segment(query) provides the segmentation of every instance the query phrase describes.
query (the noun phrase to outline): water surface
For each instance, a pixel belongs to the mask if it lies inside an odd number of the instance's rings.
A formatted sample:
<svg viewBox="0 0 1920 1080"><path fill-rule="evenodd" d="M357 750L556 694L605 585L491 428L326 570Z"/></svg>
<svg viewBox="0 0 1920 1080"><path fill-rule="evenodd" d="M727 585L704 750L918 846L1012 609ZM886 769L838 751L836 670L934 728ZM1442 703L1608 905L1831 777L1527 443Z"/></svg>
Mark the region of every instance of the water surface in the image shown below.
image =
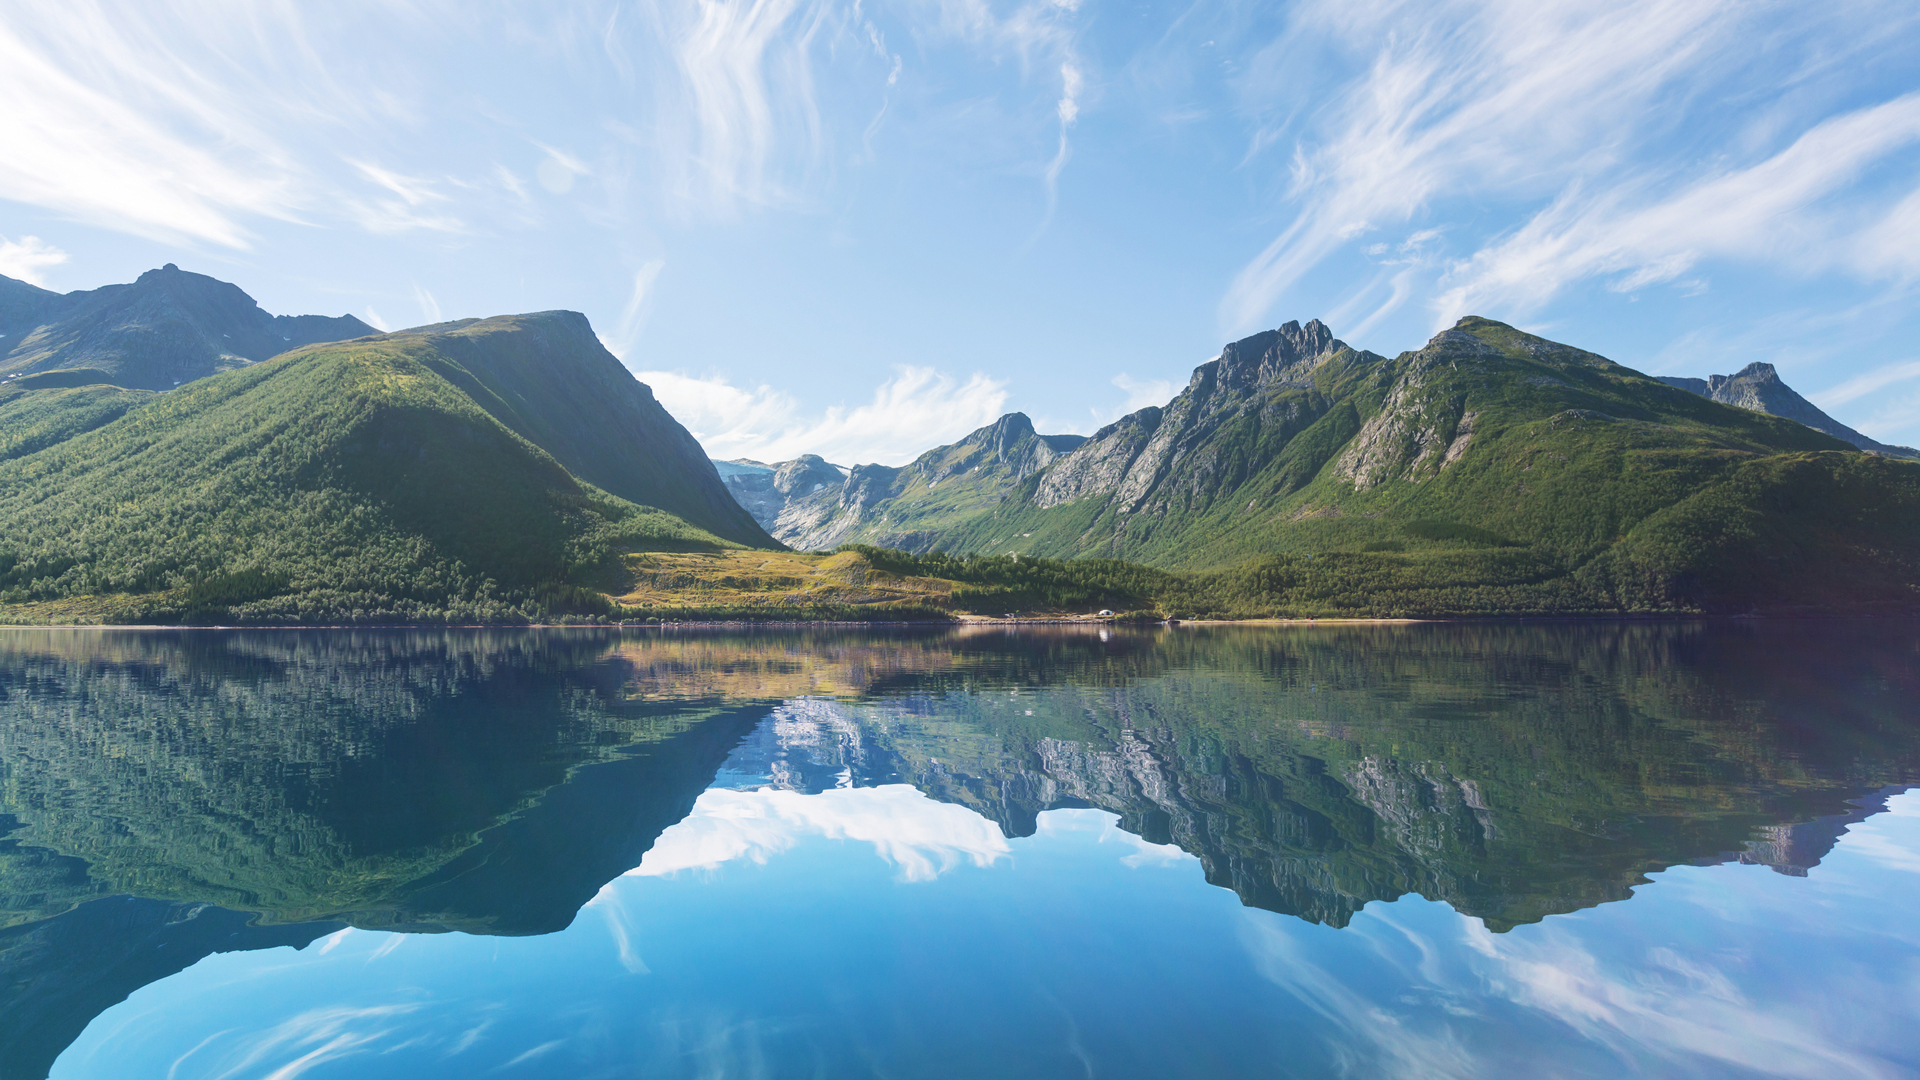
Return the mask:
<svg viewBox="0 0 1920 1080"><path fill-rule="evenodd" d="M0 631L0 1077L842 1076L1902 1076L1920 1074L1920 912L1920 677L1920 635L1910 623L1548 624L1014 632L220 631Z"/></svg>

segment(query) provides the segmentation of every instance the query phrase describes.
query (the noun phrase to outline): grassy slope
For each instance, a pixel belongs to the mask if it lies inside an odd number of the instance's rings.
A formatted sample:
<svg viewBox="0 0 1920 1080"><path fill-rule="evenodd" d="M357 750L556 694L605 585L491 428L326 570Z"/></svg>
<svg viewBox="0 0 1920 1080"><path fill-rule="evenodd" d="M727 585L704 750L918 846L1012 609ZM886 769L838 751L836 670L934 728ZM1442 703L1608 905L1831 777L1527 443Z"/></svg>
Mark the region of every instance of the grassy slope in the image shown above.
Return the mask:
<svg viewBox="0 0 1920 1080"><path fill-rule="evenodd" d="M66 600L82 615L129 619L215 618L272 621L511 619L542 613L580 587L617 590L625 583L621 555L632 550L735 545L658 509L639 506L574 479L552 456L503 425L455 384L461 367L428 337L395 337L310 347L255 366L198 381L139 405L118 419L0 466L0 593L9 604L55 601L13 614L35 621L62 617Z"/></svg>
<svg viewBox="0 0 1920 1080"><path fill-rule="evenodd" d="M700 446L600 343L584 316L570 312L548 312L455 323L434 334L434 352L420 356L423 363L467 394L500 423L547 452L577 478L630 502L662 509L716 535L751 546L772 547L774 542L727 492L715 473L704 485L697 473L713 468ZM567 363L553 363L555 355L567 356Z"/></svg>
<svg viewBox="0 0 1920 1080"><path fill-rule="evenodd" d="M1868 456L1800 424L1711 402L1605 361L1482 319L1461 326L1495 350L1415 372L1421 353L1383 364L1329 363L1311 391L1292 390L1314 422L1282 441L1248 417L1226 424L1211 442L1217 474L1245 476L1229 486L1121 519L1097 499L1040 510L1021 497L954 534L951 550L1014 550L1058 557L1112 554L1158 566L1216 571L1182 601L1161 594L1165 605L1234 614L1384 614L1831 609L1912 611L1920 601L1920 467ZM1439 454L1416 466L1408 449L1394 478L1359 491L1336 466L1398 381L1411 375L1419 391L1400 404L1416 413L1409 425L1451 438L1466 413L1474 413L1472 440L1458 462L1441 469Z"/></svg>

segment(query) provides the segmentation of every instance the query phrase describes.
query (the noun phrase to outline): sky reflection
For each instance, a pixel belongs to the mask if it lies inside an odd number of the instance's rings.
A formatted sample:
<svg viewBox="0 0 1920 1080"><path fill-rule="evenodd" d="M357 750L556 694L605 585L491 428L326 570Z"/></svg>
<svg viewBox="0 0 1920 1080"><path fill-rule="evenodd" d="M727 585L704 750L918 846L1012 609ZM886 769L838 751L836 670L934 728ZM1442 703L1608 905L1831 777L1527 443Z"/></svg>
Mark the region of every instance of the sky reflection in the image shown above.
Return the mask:
<svg viewBox="0 0 1920 1080"><path fill-rule="evenodd" d="M1496 934L1443 904L1414 897L1370 904L1343 930L1241 906L1232 893L1205 884L1196 859L1116 830L1114 816L1093 810L1047 811L1035 836L1010 840L972 812L897 785L819 792L709 790L633 872L610 883L566 932L527 939L343 931L306 948L216 955L104 1012L57 1064L54 1077L683 1076L1558 1076L1901 1077L1920 1068L1909 1033L1920 1016L1920 932L1910 914L1920 863L1920 792L1895 796L1801 879L1739 864L1669 869L1625 903L1602 905Z"/></svg>

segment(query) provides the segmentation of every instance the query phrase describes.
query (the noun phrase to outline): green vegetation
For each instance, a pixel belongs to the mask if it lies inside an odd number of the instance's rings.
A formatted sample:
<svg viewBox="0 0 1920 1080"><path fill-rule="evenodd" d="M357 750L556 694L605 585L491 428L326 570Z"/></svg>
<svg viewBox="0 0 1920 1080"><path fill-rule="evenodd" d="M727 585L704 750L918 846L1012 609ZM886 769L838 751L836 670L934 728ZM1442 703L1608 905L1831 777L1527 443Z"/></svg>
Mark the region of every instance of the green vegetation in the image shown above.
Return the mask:
<svg viewBox="0 0 1920 1080"><path fill-rule="evenodd" d="M901 471L879 521L921 555L854 543L828 559L782 553L721 485L695 442L599 345L581 316L548 312L309 347L160 394L87 383L83 372L57 371L0 387L0 621L285 623L510 622L568 619L923 620L969 615L1082 615L1105 608L1134 616L1206 618L1901 612L1920 611L1920 465L1867 455L1794 422L1721 405L1585 353L1475 318L1395 361L1341 347L1261 383L1213 363L1173 405L1132 415L1066 456L1016 414ZM1042 487L1094 454L1110 455L1105 477L1063 502ZM1157 480L1115 492L1156 453Z"/></svg>
<svg viewBox="0 0 1920 1080"><path fill-rule="evenodd" d="M567 401L515 393L509 374L538 366L564 384L567 364L586 365L605 355L582 320L532 316L308 348L156 395L99 387L24 391L0 403L24 419L10 439L23 439L0 466L0 616L20 621L376 622L523 621L600 607L627 584L624 557L635 550L718 550L771 542L728 499L724 514L707 514L694 484L705 461L683 429L653 435L651 469L673 482L631 477L644 463L599 467L607 483L656 496L660 504L639 504L576 478L554 455L525 437L565 422L549 414ZM635 393L659 414L594 408L634 430L670 420L635 383ZM671 456L675 433L692 452Z"/></svg>
<svg viewBox="0 0 1920 1080"><path fill-rule="evenodd" d="M1194 432L1135 503L1101 493L1043 507L1037 497L1047 477L1032 476L1002 507L946 533L943 550L1064 558L1112 557L1181 572L1182 587L1153 591L1156 609L1218 615L1447 615L1920 610L1920 466L1863 454L1802 424L1711 402L1595 356L1487 320L1467 319L1424 349L1392 360L1346 349L1318 365L1307 379L1256 388L1222 400L1209 376L1167 408L1160 425L1187 423ZM1121 430L1080 450L1132 461Z"/></svg>

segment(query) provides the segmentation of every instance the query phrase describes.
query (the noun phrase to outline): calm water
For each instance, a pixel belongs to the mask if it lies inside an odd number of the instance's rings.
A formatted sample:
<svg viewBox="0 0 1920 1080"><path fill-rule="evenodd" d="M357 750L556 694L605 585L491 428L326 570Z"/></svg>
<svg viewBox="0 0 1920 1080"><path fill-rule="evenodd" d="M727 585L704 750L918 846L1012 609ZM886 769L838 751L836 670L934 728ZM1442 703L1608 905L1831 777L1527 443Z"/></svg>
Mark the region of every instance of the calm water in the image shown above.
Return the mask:
<svg viewBox="0 0 1920 1080"><path fill-rule="evenodd" d="M1880 623L1253 628L1051 633L220 632L0 630L0 1078L769 1077L1900 1077L1920 1074L1920 791L1920 628Z"/></svg>

